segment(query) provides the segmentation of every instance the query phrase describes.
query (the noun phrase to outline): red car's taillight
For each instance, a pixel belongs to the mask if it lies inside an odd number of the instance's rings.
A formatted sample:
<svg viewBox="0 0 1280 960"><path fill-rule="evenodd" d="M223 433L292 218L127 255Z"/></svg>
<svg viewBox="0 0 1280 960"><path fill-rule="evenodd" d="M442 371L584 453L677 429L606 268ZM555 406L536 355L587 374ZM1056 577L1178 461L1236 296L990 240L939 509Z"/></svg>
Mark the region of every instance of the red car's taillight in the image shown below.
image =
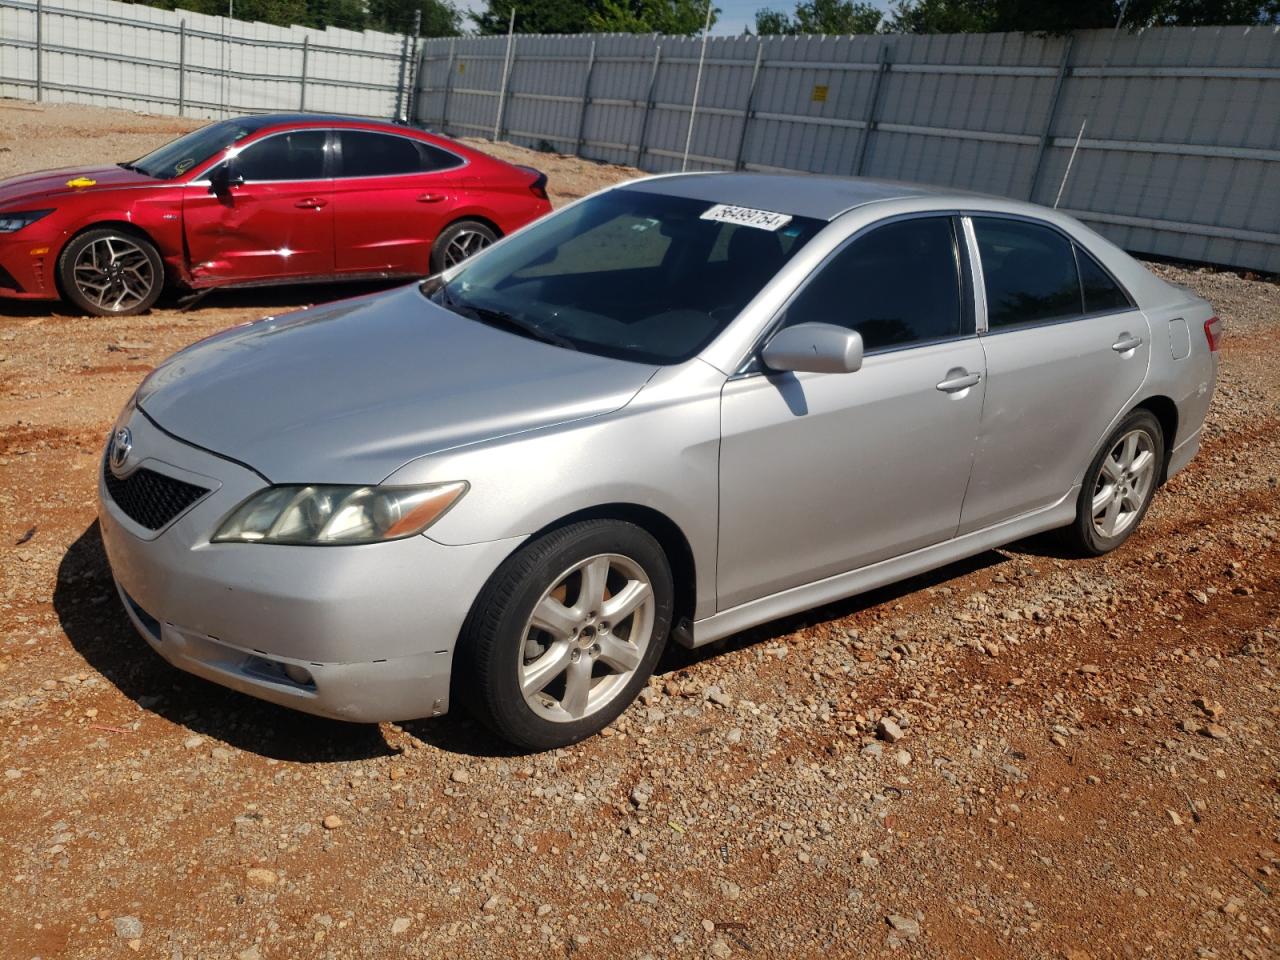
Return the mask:
<svg viewBox="0 0 1280 960"><path fill-rule="evenodd" d="M533 195L538 199L544 201L549 200L546 190L548 179L545 173L532 167L522 165L518 165L518 169L533 175L534 179L528 184L528 188Z"/></svg>
<svg viewBox="0 0 1280 960"><path fill-rule="evenodd" d="M1218 352L1220 348L1223 331L1223 325L1221 321L1218 317L1214 316L1204 322L1204 331L1207 343L1211 352Z"/></svg>

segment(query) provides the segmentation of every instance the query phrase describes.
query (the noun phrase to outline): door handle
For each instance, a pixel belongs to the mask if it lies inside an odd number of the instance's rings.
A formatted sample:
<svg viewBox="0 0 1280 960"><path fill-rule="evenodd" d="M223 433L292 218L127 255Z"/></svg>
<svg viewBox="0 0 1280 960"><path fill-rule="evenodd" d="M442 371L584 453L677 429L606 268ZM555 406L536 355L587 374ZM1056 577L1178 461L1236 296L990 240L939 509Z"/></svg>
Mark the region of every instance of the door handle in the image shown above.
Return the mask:
<svg viewBox="0 0 1280 960"><path fill-rule="evenodd" d="M311 197L299 200L295 203L295 207L306 209L319 209L327 205L328 201L322 198Z"/></svg>
<svg viewBox="0 0 1280 960"><path fill-rule="evenodd" d="M425 193L417 196L417 202L424 203L435 203L440 202L446 199L446 195L434 193Z"/></svg>
<svg viewBox="0 0 1280 960"><path fill-rule="evenodd" d="M968 372L963 368L955 368L947 372L947 378L935 385L937 390L947 393L956 393L967 389L979 383L981 379L981 374Z"/></svg>
<svg viewBox="0 0 1280 960"><path fill-rule="evenodd" d="M1119 353L1124 353L1135 349L1142 344L1143 340L1139 337L1132 336L1127 332L1120 334L1120 338L1112 345L1112 349Z"/></svg>

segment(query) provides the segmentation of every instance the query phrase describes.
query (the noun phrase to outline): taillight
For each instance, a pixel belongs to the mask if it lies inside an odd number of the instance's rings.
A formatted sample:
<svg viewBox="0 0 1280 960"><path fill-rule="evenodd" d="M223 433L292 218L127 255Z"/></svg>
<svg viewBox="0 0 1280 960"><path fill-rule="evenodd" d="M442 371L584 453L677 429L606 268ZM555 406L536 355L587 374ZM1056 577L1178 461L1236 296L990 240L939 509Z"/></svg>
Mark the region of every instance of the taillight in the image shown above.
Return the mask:
<svg viewBox="0 0 1280 960"><path fill-rule="evenodd" d="M528 188L533 195L540 200L545 201L549 200L546 190L548 179L545 173L532 167L522 165L518 165L519 169L533 175L534 179L528 184Z"/></svg>
<svg viewBox="0 0 1280 960"><path fill-rule="evenodd" d="M1223 331L1223 326L1221 320L1215 316L1205 321L1204 326L1204 331L1207 343L1211 352L1218 352L1220 348Z"/></svg>

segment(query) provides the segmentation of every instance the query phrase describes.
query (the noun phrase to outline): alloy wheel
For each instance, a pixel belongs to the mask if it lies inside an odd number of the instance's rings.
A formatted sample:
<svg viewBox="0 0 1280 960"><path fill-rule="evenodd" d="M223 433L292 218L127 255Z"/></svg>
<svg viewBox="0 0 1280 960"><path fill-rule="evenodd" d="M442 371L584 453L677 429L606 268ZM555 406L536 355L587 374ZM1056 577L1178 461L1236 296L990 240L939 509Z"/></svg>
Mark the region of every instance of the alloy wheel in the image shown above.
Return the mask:
<svg viewBox="0 0 1280 960"><path fill-rule="evenodd" d="M1151 491L1155 476L1156 459L1154 442L1146 430L1136 429L1123 434L1104 459L1098 474L1092 501L1092 518L1096 532L1107 539L1122 535L1136 522Z"/></svg>
<svg viewBox="0 0 1280 960"><path fill-rule="evenodd" d="M445 267L449 268L467 259L486 247L492 242L489 237L479 231L463 229L453 236L445 249L443 258Z"/></svg>
<svg viewBox="0 0 1280 960"><path fill-rule="evenodd" d="M527 704L539 717L558 722L572 722L600 711L623 692L643 660L652 638L656 607L652 583L643 569L629 557L606 553L583 560L559 575L535 606L525 625L519 665L519 684Z"/></svg>
<svg viewBox="0 0 1280 960"><path fill-rule="evenodd" d="M150 258L144 250L131 240L118 236L106 236L95 240L83 248L76 258L73 269L74 281L78 291L90 302L106 312L124 312L145 301L151 293L156 281L155 272Z"/></svg>

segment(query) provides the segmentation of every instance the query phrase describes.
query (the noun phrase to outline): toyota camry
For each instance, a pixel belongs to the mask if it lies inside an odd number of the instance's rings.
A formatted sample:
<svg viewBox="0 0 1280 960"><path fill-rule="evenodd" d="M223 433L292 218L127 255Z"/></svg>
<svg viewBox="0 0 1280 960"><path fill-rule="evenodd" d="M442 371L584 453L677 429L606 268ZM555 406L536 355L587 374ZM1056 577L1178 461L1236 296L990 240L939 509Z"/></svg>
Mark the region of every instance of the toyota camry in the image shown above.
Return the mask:
<svg viewBox="0 0 1280 960"><path fill-rule="evenodd" d="M176 354L145 380L112 429L99 477L101 530L125 611L147 642L173 665L234 689L315 714L360 721L413 719L464 706L502 737L531 750L573 743L614 721L643 687L670 636L691 647L1054 528L1082 555L1110 552L1135 532L1159 487L1194 457L1216 378L1221 326L1208 303L1164 281L1073 218L1029 204L878 181L745 173L646 178L582 199L426 282L235 328Z"/></svg>

